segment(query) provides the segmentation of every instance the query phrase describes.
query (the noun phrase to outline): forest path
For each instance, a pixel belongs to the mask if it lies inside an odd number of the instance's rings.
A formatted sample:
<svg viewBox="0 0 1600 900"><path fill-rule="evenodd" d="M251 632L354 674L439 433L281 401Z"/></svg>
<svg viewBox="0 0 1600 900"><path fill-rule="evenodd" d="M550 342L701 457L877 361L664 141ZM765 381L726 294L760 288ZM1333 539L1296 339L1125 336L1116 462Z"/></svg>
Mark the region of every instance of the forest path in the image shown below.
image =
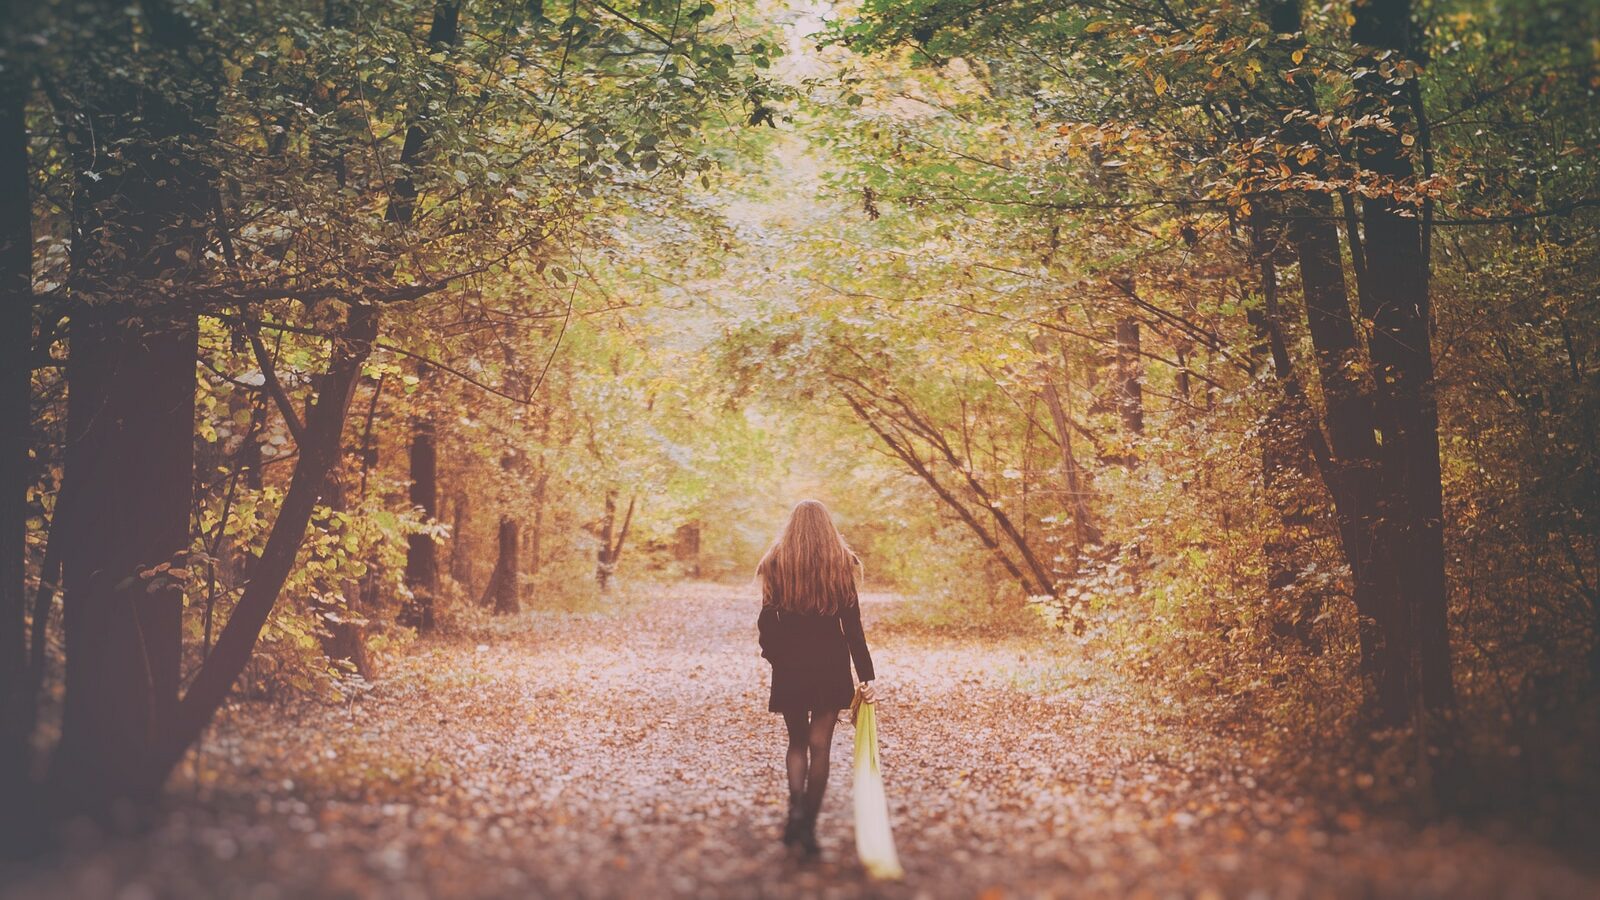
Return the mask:
<svg viewBox="0 0 1600 900"><path fill-rule="evenodd" d="M810 897L1219 896L1600 896L1600 884L1545 853L1449 828L1422 830L1317 810L1259 787L1245 759L1133 702L1110 679L1029 640L932 637L879 627L892 598L867 597L863 610L887 700L879 709L885 776L906 882L873 886L855 863L850 802L852 729L842 724L836 732L830 789L819 826L823 861L805 866L790 859L776 839L783 810L781 720L765 711L767 667L755 650L755 612L748 589L694 584L649 589L644 600L608 615L530 613L475 637L422 641L391 668L369 695L349 706L312 706L292 712L257 703L234 713L208 748L205 803L180 800L168 822L147 838L75 850L48 865L29 869L0 894L19 897L313 896Z"/></svg>

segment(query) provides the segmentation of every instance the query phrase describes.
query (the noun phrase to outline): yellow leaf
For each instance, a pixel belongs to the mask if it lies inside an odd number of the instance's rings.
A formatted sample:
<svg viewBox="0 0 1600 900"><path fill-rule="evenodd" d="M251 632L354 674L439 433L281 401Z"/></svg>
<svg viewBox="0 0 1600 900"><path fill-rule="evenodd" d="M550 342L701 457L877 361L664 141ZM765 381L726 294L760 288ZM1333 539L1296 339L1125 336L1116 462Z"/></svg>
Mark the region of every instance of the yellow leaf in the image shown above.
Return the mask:
<svg viewBox="0 0 1600 900"><path fill-rule="evenodd" d="M1402 144L1409 147L1415 143L1415 136L1408 134L1401 136Z"/></svg>
<svg viewBox="0 0 1600 900"><path fill-rule="evenodd" d="M1297 65L1301 63L1305 56L1305 50L1303 49L1298 49L1293 52L1291 57L1293 63Z"/></svg>
<svg viewBox="0 0 1600 900"><path fill-rule="evenodd" d="M1168 85L1167 81L1164 76L1157 74L1154 80L1154 88L1156 95L1161 96L1166 92Z"/></svg>

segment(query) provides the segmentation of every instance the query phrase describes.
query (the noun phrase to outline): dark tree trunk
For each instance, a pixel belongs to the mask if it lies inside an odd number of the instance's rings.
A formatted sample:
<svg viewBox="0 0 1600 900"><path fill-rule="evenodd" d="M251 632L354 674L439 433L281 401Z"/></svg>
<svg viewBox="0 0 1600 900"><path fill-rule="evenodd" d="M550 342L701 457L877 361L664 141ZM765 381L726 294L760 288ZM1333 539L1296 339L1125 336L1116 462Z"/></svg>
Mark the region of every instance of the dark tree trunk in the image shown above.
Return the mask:
<svg viewBox="0 0 1600 900"><path fill-rule="evenodd" d="M430 535L412 535L408 541L405 581L414 596L400 620L424 632L433 629L438 582L437 546ZM435 425L430 416L414 419L411 455L411 502L422 509L430 523L437 515L437 457ZM428 133L420 116L407 130L401 152L401 168L390 192L390 202L384 214L390 222L406 225L412 221L419 195L412 167L420 158L428 142ZM427 40L436 53L456 44L459 34L460 3L455 0L442 0L435 4Z"/></svg>
<svg viewBox="0 0 1600 900"><path fill-rule="evenodd" d="M496 562L480 606L492 603L494 614L510 614L520 611L522 573L519 558L521 530L521 521L513 516L502 514L498 525ZM501 467L504 472L520 474L524 461L520 451L512 450L502 454Z"/></svg>
<svg viewBox="0 0 1600 900"><path fill-rule="evenodd" d="M151 801L160 786L148 778L156 741L177 713L184 579L194 485L194 398L198 318L183 293L198 271L211 208L211 187L204 163L186 154L209 143L214 67L187 19L155 4L148 11L149 35L136 39L118 10L102 10L104 30L87 52L151 56L134 64L172 64L174 86L159 94L118 82L85 81L80 111L101 145L120 144L122 154L108 167L95 146L73 145L82 175L74 198L73 289L79 303L70 322L65 477L76 500L60 535L66 648L66 690L60 743L53 761L51 785L65 810L105 810L122 800Z"/></svg>
<svg viewBox="0 0 1600 900"><path fill-rule="evenodd" d="M295 471L261 556L221 635L180 703L176 700L179 594L154 578L141 596L117 573L173 547L186 547L192 456L195 319L192 310L173 313L174 273L204 258L200 238L209 221L212 195L202 166L172 154L171 146L196 147L210 140L185 109L162 106L163 97L141 95L136 104L127 86L115 82L105 92L111 100L85 113L107 120L96 132L100 144L119 132L117 116L138 109L137 129L114 176L82 180L75 227L74 270L102 291L122 280L118 300L74 315L71 338L68 468L83 498L63 565L68 636L68 700L52 780L68 803L106 804L119 796L152 797L208 725L245 667L293 564L332 467L337 464L352 388L377 336L379 309L353 302L302 430ZM215 58L193 52L199 40L188 19L154 3L145 3L153 46L185 51L172 54L175 71L202 64L199 85L220 84ZM90 46L129 40L120 10L106 10L107 38ZM425 142L408 134L400 165L409 174ZM455 5L441 2L433 30L454 33ZM407 182L400 210L389 215L390 221L408 221L415 191ZM139 278L150 279L151 268L165 275L166 291L153 292ZM128 296L140 299L138 331L128 328ZM128 503L150 500L139 491L159 493L137 518L128 512ZM178 506L183 506L182 541L176 540ZM170 426L164 435L156 424L164 415ZM118 265L96 265L102 255Z"/></svg>
<svg viewBox="0 0 1600 900"><path fill-rule="evenodd" d="M1290 219L1286 235L1299 264L1306 319L1324 402L1321 426L1308 424L1307 431L1314 442L1322 441L1322 426L1327 429L1326 450L1317 456L1319 471L1333 501L1341 545L1352 574L1352 599L1357 611L1362 673L1370 686L1366 701L1377 722L1397 726L1410 717L1403 634L1395 629L1402 603L1395 574L1394 549L1381 531L1381 513L1384 503L1374 414L1361 373L1364 367L1340 255L1338 231L1331 218L1331 197L1300 193L1289 200ZM1292 53L1304 46L1300 0L1268 0L1261 8L1276 38L1277 69L1286 73L1293 69ZM1301 118L1286 115L1304 103L1314 104L1314 87L1302 73L1287 85L1298 94L1281 105L1285 144L1320 143L1321 135ZM1310 170L1308 174L1323 176L1327 173ZM1295 161L1294 170L1306 171Z"/></svg>
<svg viewBox="0 0 1600 900"><path fill-rule="evenodd" d="M295 562L305 532L341 450L341 437L353 388L376 339L380 312L372 306L354 306L336 345L328 373L320 380L318 396L307 416L297 464L261 556L252 567L251 576L213 650L183 698L173 727L163 734L148 777L158 788L202 733L247 664L260 633Z"/></svg>
<svg viewBox="0 0 1600 900"><path fill-rule="evenodd" d="M697 520L681 524L675 531L673 551L675 559L684 566L683 573L692 578L699 578L701 574L700 554L701 550L702 526Z"/></svg>
<svg viewBox="0 0 1600 900"><path fill-rule="evenodd" d="M407 624L412 624L420 631L431 631L434 626L435 603L438 587L437 543L430 534L414 534L409 537L405 575L405 583L413 595L407 617ZM437 450L434 420L424 415L413 420L413 437L410 453L410 501L431 524L437 515Z"/></svg>
<svg viewBox="0 0 1600 900"><path fill-rule="evenodd" d="M29 458L32 333L32 230L25 112L28 84L13 66L0 73L0 195L8 199L0 207L0 795L21 798L30 777L29 741L33 726L34 699L27 663L29 657L25 631L27 600L25 586L27 517L27 492L31 477ZM20 824L21 801L0 815L0 843L14 846L21 834L12 829Z"/></svg>
<svg viewBox="0 0 1600 900"><path fill-rule="evenodd" d="M605 497L605 507L600 536L600 546L597 552L596 579L601 591L607 590L614 575L633 516L637 499L631 497L619 530L616 521L616 493L610 490Z"/></svg>
<svg viewBox="0 0 1600 900"><path fill-rule="evenodd" d="M520 522L514 517L502 516L498 529L498 550L496 564L491 580L487 600L492 601L494 614L500 615L520 613L520 584L519 543Z"/></svg>
<svg viewBox="0 0 1600 900"><path fill-rule="evenodd" d="M1278 520L1263 542L1262 551L1267 570L1265 584L1268 601L1279 609L1272 626L1277 636L1293 640L1310 653L1321 653L1313 624L1321 609L1317 596L1297 588L1303 564L1297 532L1307 524L1304 500L1299 494L1311 462L1307 439L1317 427L1310 419L1309 407L1283 338L1277 266L1285 248L1280 205L1273 198L1257 197L1253 202L1249 242L1259 276L1262 305L1247 314L1256 334L1251 360L1256 367L1270 365L1276 381L1282 388L1258 424L1263 491Z"/></svg>
<svg viewBox="0 0 1600 900"><path fill-rule="evenodd" d="M345 326L334 340L329 369L320 381L317 399L306 416L299 456L279 513L243 593L217 643L181 703L174 727L163 737L148 777L159 786L202 734L251 658L254 646L293 565L330 470L339 462L344 427L353 388L378 336L381 315L378 307L352 302ZM396 179L395 190L401 201L385 211L387 220L402 225L410 222L417 193L409 168L418 164L426 145L426 133L418 123L411 126L399 161L403 175ZM454 1L437 3L428 40L440 50L455 42L459 7Z"/></svg>
<svg viewBox="0 0 1600 900"><path fill-rule="evenodd" d="M1600 594L1589 592L1591 630L1590 637L1590 645L1588 657L1590 690L1600 695Z"/></svg>
<svg viewBox="0 0 1600 900"><path fill-rule="evenodd" d="M238 450L236 462L246 485L251 491L258 492L264 489L263 467L264 459L260 434L251 433Z"/></svg>
<svg viewBox="0 0 1600 900"><path fill-rule="evenodd" d="M69 809L87 809L122 798L149 801L159 786L145 780L151 737L172 721L177 702L183 593L181 579L155 570L162 565L181 570L190 541L189 520L193 486L194 366L197 333L192 315L158 320L147 312L136 329L123 318L126 309L80 310L71 325L66 478L74 480L81 502L62 552L66 646L66 695L54 782Z"/></svg>
<svg viewBox="0 0 1600 900"><path fill-rule="evenodd" d="M1138 321L1132 318L1125 318L1117 321L1115 328L1116 356L1116 384L1118 407L1124 428L1129 434L1138 435L1143 433L1143 406L1141 382L1140 345L1140 326Z"/></svg>
<svg viewBox="0 0 1600 900"><path fill-rule="evenodd" d="M362 611L368 607L368 587L376 576L375 567L370 566L364 576L345 579L342 584L328 585L323 600L313 600L312 608L319 618L321 630L319 635L325 655L345 672L352 672L370 680L374 675L365 646L366 629ZM369 477L379 462L379 453L374 437L374 426L384 381L381 377L373 387L360 443L354 458L359 468L358 488L355 503L358 509L365 503ZM344 468L350 459L347 455L330 469L322 503L333 512L349 512L350 505ZM338 532L348 526L340 519L334 518L319 527L324 531Z"/></svg>
<svg viewBox="0 0 1600 900"><path fill-rule="evenodd" d="M1363 199L1363 242L1366 279L1361 295L1363 316L1373 322L1369 346L1376 385L1376 412L1383 439L1380 450L1391 507L1385 510L1383 534L1403 564L1396 567L1404 609L1393 624L1423 711L1449 716L1456 706L1448 635L1448 599L1442 525L1442 485L1430 326L1430 312L1424 211L1380 195ZM1402 59L1415 58L1410 0L1368 0L1352 4L1351 40L1377 52L1391 51ZM1359 63L1370 71L1355 81L1360 109L1394 121L1401 130L1426 127L1411 114L1409 87L1391 85L1381 76L1375 52ZM1401 182L1416 175L1401 134L1371 126L1354 129L1357 159L1367 169Z"/></svg>
<svg viewBox="0 0 1600 900"><path fill-rule="evenodd" d="M616 496L614 491L607 491L604 500L604 510L599 537L600 543L597 550L595 575L596 581L602 591L607 589L613 570L613 562L609 555L615 528L616 504Z"/></svg>
<svg viewBox="0 0 1600 900"><path fill-rule="evenodd" d="M1267 588L1270 596L1287 588L1296 580L1293 547L1287 536L1286 510L1280 498L1286 469L1296 462L1297 453L1287 401L1279 395L1258 424L1263 488L1279 517L1279 526L1265 542L1263 551L1267 564ZM1250 310L1248 317L1256 338L1252 348L1252 363L1258 370L1270 365L1279 381L1287 375L1287 367L1273 358L1271 332L1274 323L1268 320L1277 307L1276 228L1267 210L1268 200L1259 197L1255 199L1250 229L1252 254L1255 258L1263 306Z"/></svg>
<svg viewBox="0 0 1600 900"><path fill-rule="evenodd" d="M1332 204L1327 196L1307 197L1291 233L1298 257L1308 325L1323 396L1330 457L1324 480L1334 501L1342 548L1352 574L1352 598L1360 618L1358 626L1363 672L1372 683L1374 708L1380 721L1395 725L1409 718L1404 659L1386 635L1392 628L1401 605L1391 548L1380 532L1380 467L1372 405L1358 374L1362 361L1339 250L1337 230L1327 218Z"/></svg>

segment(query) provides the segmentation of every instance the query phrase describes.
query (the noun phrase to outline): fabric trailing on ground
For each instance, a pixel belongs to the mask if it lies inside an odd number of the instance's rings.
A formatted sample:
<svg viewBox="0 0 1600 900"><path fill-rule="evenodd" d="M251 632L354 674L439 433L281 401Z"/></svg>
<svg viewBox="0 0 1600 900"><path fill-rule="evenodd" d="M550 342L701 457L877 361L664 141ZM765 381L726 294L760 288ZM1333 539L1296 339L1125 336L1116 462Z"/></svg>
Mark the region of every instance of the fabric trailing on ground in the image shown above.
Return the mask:
<svg viewBox="0 0 1600 900"><path fill-rule="evenodd" d="M853 793L856 845L859 858L870 876L875 879L896 880L904 876L893 839L880 763L875 710L875 704L862 701L858 692L851 706L855 728L855 757Z"/></svg>

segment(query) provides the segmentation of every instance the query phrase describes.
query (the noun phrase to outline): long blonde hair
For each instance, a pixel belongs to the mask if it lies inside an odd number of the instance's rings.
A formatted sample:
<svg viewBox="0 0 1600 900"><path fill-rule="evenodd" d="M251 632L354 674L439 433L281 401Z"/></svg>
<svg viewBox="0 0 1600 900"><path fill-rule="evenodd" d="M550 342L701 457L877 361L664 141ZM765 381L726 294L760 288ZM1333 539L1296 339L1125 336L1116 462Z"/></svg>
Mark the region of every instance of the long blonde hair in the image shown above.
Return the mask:
<svg viewBox="0 0 1600 900"><path fill-rule="evenodd" d="M857 577L860 561L838 532L826 507L819 501L806 499L795 506L782 532L764 555L757 567L756 576L762 587L763 605L789 611L831 615L857 601Z"/></svg>

